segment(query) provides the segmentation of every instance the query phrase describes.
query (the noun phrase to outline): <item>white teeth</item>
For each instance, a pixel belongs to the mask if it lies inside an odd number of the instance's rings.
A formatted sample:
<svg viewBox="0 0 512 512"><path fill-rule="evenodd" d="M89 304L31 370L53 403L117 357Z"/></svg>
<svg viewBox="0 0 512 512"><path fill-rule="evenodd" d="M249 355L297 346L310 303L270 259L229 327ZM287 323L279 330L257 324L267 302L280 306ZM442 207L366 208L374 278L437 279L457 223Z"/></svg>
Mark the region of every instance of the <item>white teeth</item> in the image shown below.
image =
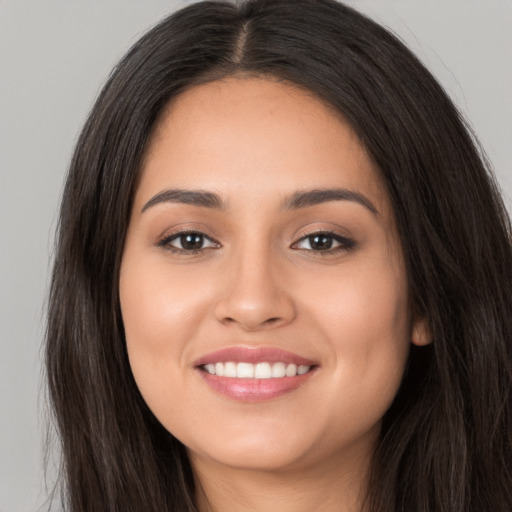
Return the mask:
<svg viewBox="0 0 512 512"><path fill-rule="evenodd" d="M243 362L236 363L234 362L218 362L214 364L210 363L203 366L203 369L210 374L220 376L231 378L265 379L274 378L293 377L307 373L311 368L311 366L305 365L296 365L292 363L288 364L281 362L272 363L266 362L262 362L254 364Z"/></svg>
<svg viewBox="0 0 512 512"><path fill-rule="evenodd" d="M232 362L228 362L224 364L224 371L223 375L226 377L237 377L237 365Z"/></svg>
<svg viewBox="0 0 512 512"><path fill-rule="evenodd" d="M272 377L272 369L270 364L265 362L261 363L256 364L255 372L254 373L254 377L257 379L267 379Z"/></svg>
<svg viewBox="0 0 512 512"><path fill-rule="evenodd" d="M239 378L253 378L254 376L255 369L253 364L247 363L238 363L237 365L237 369L236 376Z"/></svg>
<svg viewBox="0 0 512 512"><path fill-rule="evenodd" d="M286 376L288 377L292 377L296 375L297 373L297 365L293 364L289 364L286 368Z"/></svg>
<svg viewBox="0 0 512 512"><path fill-rule="evenodd" d="M275 378L280 378L285 376L286 374L286 366L284 363L278 362L279 363L274 363L272 366L272 377Z"/></svg>
<svg viewBox="0 0 512 512"><path fill-rule="evenodd" d="M310 368L309 366L304 365L300 365L297 369L297 373L298 375L302 375L308 372Z"/></svg>

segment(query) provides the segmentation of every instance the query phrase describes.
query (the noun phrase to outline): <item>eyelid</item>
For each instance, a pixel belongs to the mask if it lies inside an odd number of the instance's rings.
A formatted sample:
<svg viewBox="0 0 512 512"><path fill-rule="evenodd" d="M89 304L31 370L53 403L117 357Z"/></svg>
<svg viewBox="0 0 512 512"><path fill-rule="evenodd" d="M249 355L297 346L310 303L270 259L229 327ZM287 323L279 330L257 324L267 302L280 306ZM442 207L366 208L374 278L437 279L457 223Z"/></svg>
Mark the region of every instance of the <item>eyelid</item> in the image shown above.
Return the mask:
<svg viewBox="0 0 512 512"><path fill-rule="evenodd" d="M308 252L320 255L327 255L339 252L350 251L356 247L356 241L345 236L331 229L316 228L306 232L301 233L290 246L293 249L301 251ZM314 235L326 235L334 239L339 245L336 247L324 250L307 249L296 247L299 243Z"/></svg>
<svg viewBox="0 0 512 512"><path fill-rule="evenodd" d="M199 253L214 248L220 248L221 244L211 236L207 234L202 230L191 227L181 227L170 232L167 230L164 235L160 236L157 240L156 245L161 248L168 251L178 253L190 255ZM208 247L204 247L197 249L185 249L172 246L171 242L180 237L189 234L194 234L199 235L213 244Z"/></svg>

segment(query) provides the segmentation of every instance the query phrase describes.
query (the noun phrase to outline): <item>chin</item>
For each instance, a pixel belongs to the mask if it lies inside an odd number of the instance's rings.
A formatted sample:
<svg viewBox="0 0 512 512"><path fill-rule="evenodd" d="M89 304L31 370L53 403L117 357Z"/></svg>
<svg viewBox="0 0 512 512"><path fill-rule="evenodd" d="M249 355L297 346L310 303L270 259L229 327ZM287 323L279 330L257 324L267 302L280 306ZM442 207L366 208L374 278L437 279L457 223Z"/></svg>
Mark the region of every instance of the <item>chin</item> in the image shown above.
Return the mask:
<svg viewBox="0 0 512 512"><path fill-rule="evenodd" d="M288 443L277 444L269 439L243 438L227 443L225 442L209 446L205 449L186 448L192 463L196 460L207 459L212 463L217 465L250 471L275 472L290 470L302 466L308 458L304 445Z"/></svg>

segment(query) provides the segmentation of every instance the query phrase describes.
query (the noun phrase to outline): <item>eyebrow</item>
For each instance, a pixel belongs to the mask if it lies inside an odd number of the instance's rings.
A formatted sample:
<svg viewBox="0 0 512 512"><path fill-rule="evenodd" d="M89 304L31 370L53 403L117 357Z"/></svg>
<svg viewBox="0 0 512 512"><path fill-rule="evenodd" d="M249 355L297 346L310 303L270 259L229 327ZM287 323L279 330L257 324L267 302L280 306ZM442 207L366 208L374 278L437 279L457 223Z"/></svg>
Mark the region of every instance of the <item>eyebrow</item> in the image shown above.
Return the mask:
<svg viewBox="0 0 512 512"><path fill-rule="evenodd" d="M292 210L305 208L321 204L332 201L340 201L342 200L356 202L363 206L375 215L379 215L378 210L367 197L357 192L342 188L334 188L330 189L316 189L296 192L284 201L282 205L283 210ZM161 192L152 197L142 208L141 213L158 204L166 202L187 204L211 209L226 210L228 205L216 194L211 192L199 190L169 189Z"/></svg>
<svg viewBox="0 0 512 512"><path fill-rule="evenodd" d="M376 216L380 213L370 200L362 194L354 191L342 188L333 188L331 189L316 189L296 192L292 196L285 200L283 207L286 210L290 210L304 208L332 201L349 201L358 203L363 206Z"/></svg>
<svg viewBox="0 0 512 512"><path fill-rule="evenodd" d="M187 204L202 207L214 209L226 209L226 205L217 194L210 192L198 190L168 189L161 192L152 197L144 206L141 211L142 213L151 207L161 203L168 203L166 202Z"/></svg>

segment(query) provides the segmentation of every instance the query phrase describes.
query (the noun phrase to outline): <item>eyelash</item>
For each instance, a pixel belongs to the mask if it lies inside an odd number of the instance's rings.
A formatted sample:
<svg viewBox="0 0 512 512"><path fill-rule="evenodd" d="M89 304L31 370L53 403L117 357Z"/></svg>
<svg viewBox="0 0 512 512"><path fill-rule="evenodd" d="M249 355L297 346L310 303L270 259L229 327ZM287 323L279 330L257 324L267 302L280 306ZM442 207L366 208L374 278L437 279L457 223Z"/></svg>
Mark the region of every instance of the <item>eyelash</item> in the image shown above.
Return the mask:
<svg viewBox="0 0 512 512"><path fill-rule="evenodd" d="M165 237L158 241L157 246L170 251L174 253L180 254L191 255L197 254L209 249L219 247L221 245L210 237L199 231L191 230L185 230L183 231L179 231ZM196 236L200 237L204 240L208 240L213 244L215 244L210 247L203 247L196 249L186 249L172 246L171 244L174 240L178 240L181 238L187 236Z"/></svg>
<svg viewBox="0 0 512 512"><path fill-rule="evenodd" d="M356 245L355 241L330 231L316 231L302 235L297 241L293 243L291 247L305 252L313 252L318 255L322 256L326 256L345 251L350 251L354 249ZM324 237L339 244L337 247L332 248L330 247L326 250L303 249L296 247L299 243L310 240L309 241L311 247L312 239L317 237Z"/></svg>
<svg viewBox="0 0 512 512"><path fill-rule="evenodd" d="M318 255L324 256L333 254L344 251L349 251L354 249L356 245L355 241L342 236L336 233L328 231L317 231L300 236L298 240L291 245L291 249L299 250L305 252L312 252ZM198 254L211 249L222 247L219 243L210 237L201 232L192 230L183 230L185 231L176 232L163 238L157 242L157 246L161 248L178 254L191 255ZM186 236L195 236L200 237L203 242L207 239L212 245L208 247L202 247L195 249L188 249L172 246L172 242ZM307 249L296 247L300 243L309 240L310 247L313 237L324 237L339 244L337 247L331 248L324 250Z"/></svg>

